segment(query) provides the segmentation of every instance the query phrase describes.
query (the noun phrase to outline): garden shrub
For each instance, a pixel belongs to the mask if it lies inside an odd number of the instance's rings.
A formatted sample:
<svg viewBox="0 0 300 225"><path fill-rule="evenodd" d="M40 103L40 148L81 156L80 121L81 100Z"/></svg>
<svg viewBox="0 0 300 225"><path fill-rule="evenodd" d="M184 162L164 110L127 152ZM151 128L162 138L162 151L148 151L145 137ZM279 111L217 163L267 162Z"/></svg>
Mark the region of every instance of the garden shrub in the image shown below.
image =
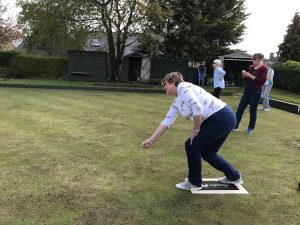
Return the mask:
<svg viewBox="0 0 300 225"><path fill-rule="evenodd" d="M63 79L67 77L68 71L68 59L53 57L46 57L27 55L22 55L15 56L11 60L11 73L13 77L18 78L44 79Z"/></svg>
<svg viewBox="0 0 300 225"><path fill-rule="evenodd" d="M287 61L283 63L278 63L273 66L274 72L275 72L274 81L274 87L277 88L283 89L298 93L300 94L300 62L292 61Z"/></svg>
<svg viewBox="0 0 300 225"><path fill-rule="evenodd" d="M10 67L10 62L11 58L12 58L17 55L21 53L19 53L14 51L0 51L0 67Z"/></svg>

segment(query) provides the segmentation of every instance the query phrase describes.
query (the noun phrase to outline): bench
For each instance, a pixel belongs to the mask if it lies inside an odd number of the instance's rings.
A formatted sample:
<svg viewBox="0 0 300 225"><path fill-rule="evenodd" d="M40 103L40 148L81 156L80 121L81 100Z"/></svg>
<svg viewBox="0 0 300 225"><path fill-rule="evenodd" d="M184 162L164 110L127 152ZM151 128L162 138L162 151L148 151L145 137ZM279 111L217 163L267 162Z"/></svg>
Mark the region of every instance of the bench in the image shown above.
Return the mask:
<svg viewBox="0 0 300 225"><path fill-rule="evenodd" d="M80 76L90 76L91 74L87 72L71 72L71 74L77 76L75 75Z"/></svg>
<svg viewBox="0 0 300 225"><path fill-rule="evenodd" d="M0 67L0 77L4 79L4 80L9 79L9 68L5 67Z"/></svg>

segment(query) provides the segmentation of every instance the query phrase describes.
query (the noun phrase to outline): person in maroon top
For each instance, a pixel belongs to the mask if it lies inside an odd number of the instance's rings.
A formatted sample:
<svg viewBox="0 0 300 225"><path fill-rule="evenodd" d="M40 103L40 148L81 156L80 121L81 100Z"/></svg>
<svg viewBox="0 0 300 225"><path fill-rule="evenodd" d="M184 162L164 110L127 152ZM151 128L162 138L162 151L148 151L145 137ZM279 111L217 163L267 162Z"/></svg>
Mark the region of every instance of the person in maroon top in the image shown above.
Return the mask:
<svg viewBox="0 0 300 225"><path fill-rule="evenodd" d="M267 67L263 63L264 55L260 53L255 53L252 58L253 65L250 66L248 72L243 69L241 73L245 81L245 87L244 92L237 109L236 116L237 122L235 127L232 131L237 131L242 118L244 112L247 106L250 105L250 119L246 133L248 134L252 134L256 124L257 108L259 101L261 97L262 86L263 86L266 80L267 76Z"/></svg>

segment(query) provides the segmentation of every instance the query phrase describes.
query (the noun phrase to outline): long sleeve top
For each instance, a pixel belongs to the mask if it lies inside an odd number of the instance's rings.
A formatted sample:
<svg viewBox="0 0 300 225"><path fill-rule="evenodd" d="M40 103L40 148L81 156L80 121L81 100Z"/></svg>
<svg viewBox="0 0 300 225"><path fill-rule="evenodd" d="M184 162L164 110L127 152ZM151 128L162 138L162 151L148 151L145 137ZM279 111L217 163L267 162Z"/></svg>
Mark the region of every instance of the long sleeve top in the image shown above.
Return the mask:
<svg viewBox="0 0 300 225"><path fill-rule="evenodd" d="M223 89L225 88L225 84L224 77L226 73L223 69L224 68L218 67L217 66L214 70L213 78L214 80L214 88L218 88L219 87Z"/></svg>
<svg viewBox="0 0 300 225"><path fill-rule="evenodd" d="M254 80L249 79L251 78L246 78L246 88L251 89L254 87L256 89L260 89L264 84L266 80L267 76L267 67L263 65L257 69L252 65L249 68L249 73L256 77L255 78Z"/></svg>
<svg viewBox="0 0 300 225"><path fill-rule="evenodd" d="M177 89L178 95L174 100L165 118L161 123L162 124L168 127L170 127L173 123L179 114L186 119L193 120L193 116L199 115L203 116L203 120L207 119L210 116L221 109L227 105L219 99L215 98L214 96L207 92L202 88L198 86L188 82L183 82L178 85Z"/></svg>

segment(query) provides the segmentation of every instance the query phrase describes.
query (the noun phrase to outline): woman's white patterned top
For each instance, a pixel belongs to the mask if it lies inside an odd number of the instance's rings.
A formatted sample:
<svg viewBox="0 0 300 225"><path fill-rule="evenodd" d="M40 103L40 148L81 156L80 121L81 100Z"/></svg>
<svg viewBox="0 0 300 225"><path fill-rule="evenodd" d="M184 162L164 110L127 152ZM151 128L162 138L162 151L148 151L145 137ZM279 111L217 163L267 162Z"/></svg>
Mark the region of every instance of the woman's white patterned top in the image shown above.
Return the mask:
<svg viewBox="0 0 300 225"><path fill-rule="evenodd" d="M188 82L180 82L177 88L178 96L174 100L165 118L161 123L162 124L168 127L170 127L173 123L179 114L186 119L193 120L193 116L199 115L203 116L203 120L207 119L210 116L221 109L226 106L226 103L215 97L206 91L202 88L198 86Z"/></svg>

